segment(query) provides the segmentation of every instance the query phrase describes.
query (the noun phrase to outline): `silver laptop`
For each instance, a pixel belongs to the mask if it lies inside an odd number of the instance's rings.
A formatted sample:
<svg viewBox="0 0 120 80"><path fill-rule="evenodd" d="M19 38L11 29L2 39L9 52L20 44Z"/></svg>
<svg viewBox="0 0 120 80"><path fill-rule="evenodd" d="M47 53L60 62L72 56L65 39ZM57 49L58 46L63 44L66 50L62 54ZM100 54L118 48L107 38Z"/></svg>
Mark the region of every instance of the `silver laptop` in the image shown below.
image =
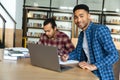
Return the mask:
<svg viewBox="0 0 120 80"><path fill-rule="evenodd" d="M49 46L45 46L37 44L28 44L28 48L30 53L31 64L35 66L37 66L48 69L61 72L62 71L64 71L72 68L72 67L64 65L60 65L59 62L59 58L57 52L57 48L55 47Z"/></svg>

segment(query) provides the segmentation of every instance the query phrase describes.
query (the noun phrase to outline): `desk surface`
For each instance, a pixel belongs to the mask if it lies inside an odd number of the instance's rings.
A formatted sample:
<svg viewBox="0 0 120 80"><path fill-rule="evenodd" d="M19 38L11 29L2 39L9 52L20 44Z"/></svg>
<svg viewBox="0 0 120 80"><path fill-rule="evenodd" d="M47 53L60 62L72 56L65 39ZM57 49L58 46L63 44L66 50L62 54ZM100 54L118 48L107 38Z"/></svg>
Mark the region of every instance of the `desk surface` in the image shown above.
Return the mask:
<svg viewBox="0 0 120 80"><path fill-rule="evenodd" d="M17 61L12 61L4 60L0 62L0 80L99 80L94 74L87 70L83 70L78 67L75 67L67 71L62 72L58 72L45 69L39 67L33 66L30 64L30 60L28 59L21 59Z"/></svg>

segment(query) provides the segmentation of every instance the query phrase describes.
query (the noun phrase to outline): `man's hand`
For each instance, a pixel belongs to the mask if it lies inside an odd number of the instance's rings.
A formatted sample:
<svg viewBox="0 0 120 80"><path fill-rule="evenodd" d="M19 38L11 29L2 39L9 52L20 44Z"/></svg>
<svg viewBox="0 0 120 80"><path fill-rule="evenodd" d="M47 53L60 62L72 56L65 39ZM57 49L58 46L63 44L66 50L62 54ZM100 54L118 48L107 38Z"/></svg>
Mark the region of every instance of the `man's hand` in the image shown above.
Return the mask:
<svg viewBox="0 0 120 80"><path fill-rule="evenodd" d="M82 69L87 69L91 71L97 70L97 67L95 65L87 63L88 62L82 61L84 62L80 62L79 65Z"/></svg>
<svg viewBox="0 0 120 80"><path fill-rule="evenodd" d="M66 54L65 54L61 56L61 60L65 62L66 61L68 60L69 56Z"/></svg>

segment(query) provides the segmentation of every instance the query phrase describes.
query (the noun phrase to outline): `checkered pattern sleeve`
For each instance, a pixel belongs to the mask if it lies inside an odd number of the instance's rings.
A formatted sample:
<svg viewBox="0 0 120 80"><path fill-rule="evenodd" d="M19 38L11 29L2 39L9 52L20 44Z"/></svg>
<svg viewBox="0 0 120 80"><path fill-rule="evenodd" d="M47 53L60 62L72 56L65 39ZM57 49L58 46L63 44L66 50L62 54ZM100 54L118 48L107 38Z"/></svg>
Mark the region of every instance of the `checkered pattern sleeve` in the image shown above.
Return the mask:
<svg viewBox="0 0 120 80"><path fill-rule="evenodd" d="M76 53L76 49L72 51L69 55L69 60L76 60L78 56L77 51Z"/></svg>
<svg viewBox="0 0 120 80"><path fill-rule="evenodd" d="M118 52L115 47L114 42L113 44L112 38L110 34L111 34L108 28L109 27L104 26L100 27L96 30L96 34L98 35L96 35L98 38L99 45L97 42L95 46L96 47L97 50L99 50L98 52L101 52L104 57L105 58L101 58L103 59L98 61L94 64L99 68L100 68L111 65L117 61L119 57ZM101 48L99 47L101 44L102 48L103 50L104 48L104 52L102 51L100 51L102 49L97 49L98 48ZM102 54L98 54L96 56L98 57Z"/></svg>
<svg viewBox="0 0 120 80"><path fill-rule="evenodd" d="M81 32L78 38L78 42L76 47L69 55L69 59L72 60L76 60L80 61L80 57L81 53L82 49L81 51L82 47L82 46L81 42L82 44L83 32Z"/></svg>

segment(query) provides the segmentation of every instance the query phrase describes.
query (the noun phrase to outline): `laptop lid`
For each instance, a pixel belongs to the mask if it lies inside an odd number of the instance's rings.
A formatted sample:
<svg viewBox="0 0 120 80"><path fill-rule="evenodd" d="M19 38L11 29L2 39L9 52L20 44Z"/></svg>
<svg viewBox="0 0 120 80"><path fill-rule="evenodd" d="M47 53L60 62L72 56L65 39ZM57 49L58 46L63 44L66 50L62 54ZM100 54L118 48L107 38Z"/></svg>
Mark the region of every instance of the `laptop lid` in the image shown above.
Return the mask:
<svg viewBox="0 0 120 80"><path fill-rule="evenodd" d="M61 71L61 67L59 63L59 60L57 52L57 48L55 47L48 46L44 46L39 44L28 44L28 48L30 53L31 64L37 66L48 69L56 71Z"/></svg>

